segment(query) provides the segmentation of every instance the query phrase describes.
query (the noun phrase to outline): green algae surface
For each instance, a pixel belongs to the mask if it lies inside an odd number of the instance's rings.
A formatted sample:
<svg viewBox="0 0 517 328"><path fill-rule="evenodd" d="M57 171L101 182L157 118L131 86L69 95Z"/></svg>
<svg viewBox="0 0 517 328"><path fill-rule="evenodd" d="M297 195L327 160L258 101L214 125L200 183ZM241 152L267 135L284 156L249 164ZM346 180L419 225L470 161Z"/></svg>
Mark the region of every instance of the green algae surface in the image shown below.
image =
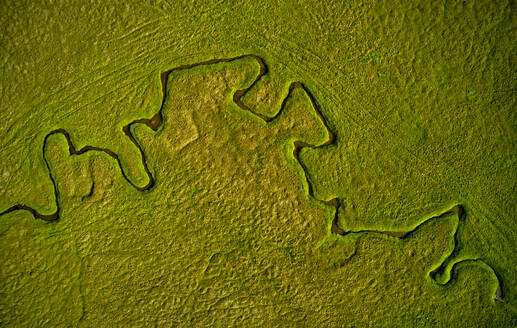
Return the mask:
<svg viewBox="0 0 517 328"><path fill-rule="evenodd" d="M0 104L3 116L0 132L0 326L132 327L147 326L212 327L511 327L517 325L516 222L517 207L516 6L514 1L345 2L340 1L194 2L153 1L148 3L59 1L0 4Z"/></svg>

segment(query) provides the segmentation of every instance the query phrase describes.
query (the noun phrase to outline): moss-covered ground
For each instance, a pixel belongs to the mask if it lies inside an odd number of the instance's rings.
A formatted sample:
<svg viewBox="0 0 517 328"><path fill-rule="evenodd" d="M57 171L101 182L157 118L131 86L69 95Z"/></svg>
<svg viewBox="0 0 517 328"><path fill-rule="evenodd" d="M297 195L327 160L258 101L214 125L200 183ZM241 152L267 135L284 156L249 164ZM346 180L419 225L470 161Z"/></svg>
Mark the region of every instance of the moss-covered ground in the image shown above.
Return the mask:
<svg viewBox="0 0 517 328"><path fill-rule="evenodd" d="M3 119L0 132L0 327L112 327L169 326L192 327L513 327L517 325L517 110L517 22L515 1L162 1L144 3L121 1L23 1L0 3L0 107Z"/></svg>

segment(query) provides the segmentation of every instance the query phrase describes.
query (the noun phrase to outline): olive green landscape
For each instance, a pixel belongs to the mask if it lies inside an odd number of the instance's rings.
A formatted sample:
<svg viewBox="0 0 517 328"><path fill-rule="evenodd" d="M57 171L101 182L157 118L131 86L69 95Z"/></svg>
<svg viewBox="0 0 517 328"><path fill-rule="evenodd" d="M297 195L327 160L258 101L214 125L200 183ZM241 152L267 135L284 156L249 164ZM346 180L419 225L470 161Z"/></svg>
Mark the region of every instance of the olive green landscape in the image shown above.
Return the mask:
<svg viewBox="0 0 517 328"><path fill-rule="evenodd" d="M0 104L3 116L0 137L0 323L1 327L517 327L517 69L517 6L514 1L262 1L163 1L148 2L64 1L0 3Z"/></svg>

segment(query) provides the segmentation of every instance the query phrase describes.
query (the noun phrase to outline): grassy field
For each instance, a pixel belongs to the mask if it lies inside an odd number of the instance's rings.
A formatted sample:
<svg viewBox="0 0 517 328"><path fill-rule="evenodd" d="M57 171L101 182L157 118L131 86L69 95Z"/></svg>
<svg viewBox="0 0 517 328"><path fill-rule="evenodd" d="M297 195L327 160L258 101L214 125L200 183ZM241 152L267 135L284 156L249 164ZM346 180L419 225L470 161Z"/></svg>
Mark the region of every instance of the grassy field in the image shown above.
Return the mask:
<svg viewBox="0 0 517 328"><path fill-rule="evenodd" d="M0 4L0 106L4 118L0 136L0 327L34 326L133 327L145 326L224 327L517 327L517 110L517 9L514 1L372 1L184 2L163 0L146 3L90 1L17 2Z"/></svg>

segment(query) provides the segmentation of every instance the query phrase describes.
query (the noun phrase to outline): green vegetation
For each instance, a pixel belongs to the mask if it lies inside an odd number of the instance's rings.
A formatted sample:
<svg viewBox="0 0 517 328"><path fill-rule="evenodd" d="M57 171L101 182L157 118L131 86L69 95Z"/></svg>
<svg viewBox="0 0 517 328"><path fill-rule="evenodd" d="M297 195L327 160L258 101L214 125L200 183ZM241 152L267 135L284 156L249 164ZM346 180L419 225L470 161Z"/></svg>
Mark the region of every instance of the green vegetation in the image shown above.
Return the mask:
<svg viewBox="0 0 517 328"><path fill-rule="evenodd" d="M514 1L406 2L227 2L201 3L156 1L149 4L61 2L0 4L0 68L0 101L5 123L0 128L0 268L0 326L162 326L455 327L517 326L516 221L517 208L516 23Z"/></svg>

